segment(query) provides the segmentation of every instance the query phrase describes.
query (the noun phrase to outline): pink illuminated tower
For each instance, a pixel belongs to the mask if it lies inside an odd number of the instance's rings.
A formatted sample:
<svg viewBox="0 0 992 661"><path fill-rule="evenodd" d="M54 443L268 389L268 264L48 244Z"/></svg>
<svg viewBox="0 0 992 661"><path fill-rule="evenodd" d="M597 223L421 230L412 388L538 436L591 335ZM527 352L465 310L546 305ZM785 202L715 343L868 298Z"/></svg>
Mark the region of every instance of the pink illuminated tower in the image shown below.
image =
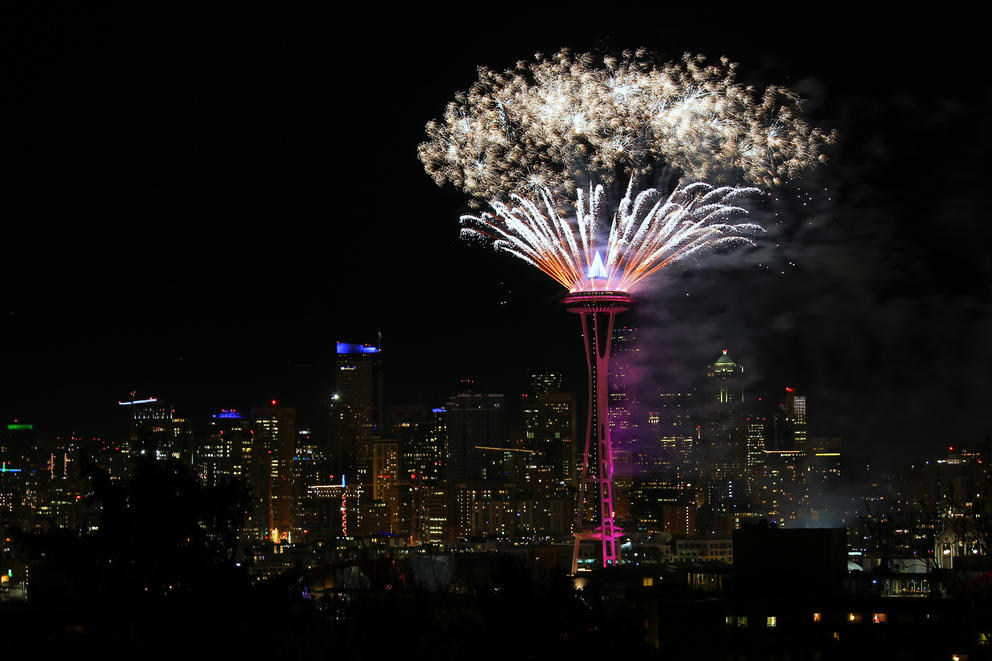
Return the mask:
<svg viewBox="0 0 992 661"><path fill-rule="evenodd" d="M601 548L601 565L605 567L620 564L617 540L623 532L614 524L613 491L613 459L609 425L608 402L608 377L610 348L615 316L619 312L627 311L634 300L628 293L620 291L575 291L562 300L568 311L579 314L581 319L589 376L588 422L579 488L574 534L575 538L571 571L573 575L577 572L580 546L584 540L598 542ZM587 507L592 505L591 498L598 507L598 520L586 521L584 514Z"/></svg>

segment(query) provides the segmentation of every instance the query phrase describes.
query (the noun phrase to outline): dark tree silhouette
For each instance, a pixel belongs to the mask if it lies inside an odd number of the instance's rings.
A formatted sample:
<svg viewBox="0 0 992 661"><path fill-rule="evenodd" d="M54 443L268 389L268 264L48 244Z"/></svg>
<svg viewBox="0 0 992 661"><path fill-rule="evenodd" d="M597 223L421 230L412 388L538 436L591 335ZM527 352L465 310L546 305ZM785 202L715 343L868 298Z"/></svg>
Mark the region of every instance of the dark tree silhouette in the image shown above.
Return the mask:
<svg viewBox="0 0 992 661"><path fill-rule="evenodd" d="M127 658L153 650L160 654L278 652L285 658L295 658L303 648L318 649L325 645L322 623L291 578L257 586L251 583L246 569L236 562L237 537L250 501L247 485L239 479L216 486L203 486L185 463L141 458L135 460L131 479L116 481L83 454L78 464L90 490L84 498L94 515L93 522L77 531L9 532L19 553L29 564L27 627L0 627L8 639L33 644L44 640L48 651L92 651Z"/></svg>

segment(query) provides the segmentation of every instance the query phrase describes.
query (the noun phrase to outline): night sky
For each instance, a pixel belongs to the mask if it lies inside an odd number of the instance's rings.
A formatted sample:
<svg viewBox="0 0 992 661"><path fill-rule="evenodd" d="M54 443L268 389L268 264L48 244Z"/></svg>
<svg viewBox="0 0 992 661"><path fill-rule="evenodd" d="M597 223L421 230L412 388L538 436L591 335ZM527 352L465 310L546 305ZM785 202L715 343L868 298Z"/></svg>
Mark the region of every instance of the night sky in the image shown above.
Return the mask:
<svg viewBox="0 0 992 661"><path fill-rule="evenodd" d="M461 376L474 376L485 390L517 394L530 367L562 369L577 388L585 370L577 320L560 309L558 285L521 262L459 241L457 217L468 209L462 193L434 186L415 157L425 124L474 79L477 64L503 69L539 50L648 47L675 59L687 50L738 61L742 78L757 85L785 84L802 93L812 124L840 131L826 166L779 190L756 217L769 231L760 247L706 259L657 279L628 320L641 330L643 388L685 389L695 384L724 347L746 369L748 392L776 396L786 384L807 393L812 435L842 436L848 449L875 460L910 456L963 436L989 433L992 354L987 161L990 145L989 82L977 29L955 24L956 17L901 24L891 17L827 16L815 21L779 17L620 13L584 21L507 9L484 20L433 9L429 15L383 8L352 14L209 13L140 9L41 8L26 3L0 20L2 33L3 285L0 295L0 414L32 421L46 433L104 433L127 392L158 393L190 417L278 398L312 420L331 384L335 340L375 342L381 330L390 402L438 405Z"/></svg>

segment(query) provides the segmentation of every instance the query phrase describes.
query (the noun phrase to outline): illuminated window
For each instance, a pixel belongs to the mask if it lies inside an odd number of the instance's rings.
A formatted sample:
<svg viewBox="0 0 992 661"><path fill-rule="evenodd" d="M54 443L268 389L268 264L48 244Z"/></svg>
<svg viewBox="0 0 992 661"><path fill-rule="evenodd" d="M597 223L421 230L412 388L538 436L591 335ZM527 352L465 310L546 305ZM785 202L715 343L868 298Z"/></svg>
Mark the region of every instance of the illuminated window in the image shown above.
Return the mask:
<svg viewBox="0 0 992 661"><path fill-rule="evenodd" d="M813 622L817 623L822 622L823 616L822 618L822 613L818 612L814 612L816 613L813 613Z"/></svg>
<svg viewBox="0 0 992 661"><path fill-rule="evenodd" d="M775 616L768 616L766 619L766 626L770 628L773 628L777 626L777 617Z"/></svg>
<svg viewBox="0 0 992 661"><path fill-rule="evenodd" d="M840 636L839 632L833 632L833 636L834 640L840 640Z"/></svg>
<svg viewBox="0 0 992 661"><path fill-rule="evenodd" d="M978 645L988 645L992 644L992 633L985 632L983 633L978 633Z"/></svg>
<svg viewBox="0 0 992 661"><path fill-rule="evenodd" d="M748 620L747 616L738 616L737 619L737 626L740 627L746 627L747 625Z"/></svg>
<svg viewBox="0 0 992 661"><path fill-rule="evenodd" d="M887 623L888 621L886 613L873 613L872 619L873 623Z"/></svg>
<svg viewBox="0 0 992 661"><path fill-rule="evenodd" d="M642 582L642 586L645 587L652 587L653 585L653 577L643 577Z"/></svg>
<svg viewBox="0 0 992 661"><path fill-rule="evenodd" d="M851 612L853 613L848 613L847 621L850 623L858 624L862 622L862 615L859 613L855 613Z"/></svg>

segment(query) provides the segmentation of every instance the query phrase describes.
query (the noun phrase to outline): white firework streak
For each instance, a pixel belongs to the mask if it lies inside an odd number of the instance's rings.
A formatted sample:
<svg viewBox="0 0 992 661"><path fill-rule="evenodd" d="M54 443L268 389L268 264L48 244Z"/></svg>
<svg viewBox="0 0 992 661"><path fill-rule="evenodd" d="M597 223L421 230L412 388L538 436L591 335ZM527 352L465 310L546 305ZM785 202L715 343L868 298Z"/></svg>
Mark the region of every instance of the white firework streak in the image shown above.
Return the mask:
<svg viewBox="0 0 992 661"><path fill-rule="evenodd" d="M603 245L597 229L604 196L603 185L590 186L588 192L579 187L576 194L574 225L563 218L549 189L542 188L539 203L518 194L512 195L510 206L494 199L490 204L494 213L461 216L463 236L482 239L497 250L509 253L542 270L571 291L611 290L630 291L638 282L665 267L721 245L733 243L754 244L749 235L764 231L759 224L731 220L748 215L748 210L731 202L739 199L764 194L754 187L714 186L703 182L681 183L666 197L656 189L647 189L634 195L633 178L619 203ZM589 276L596 253L605 253L606 279Z"/></svg>

